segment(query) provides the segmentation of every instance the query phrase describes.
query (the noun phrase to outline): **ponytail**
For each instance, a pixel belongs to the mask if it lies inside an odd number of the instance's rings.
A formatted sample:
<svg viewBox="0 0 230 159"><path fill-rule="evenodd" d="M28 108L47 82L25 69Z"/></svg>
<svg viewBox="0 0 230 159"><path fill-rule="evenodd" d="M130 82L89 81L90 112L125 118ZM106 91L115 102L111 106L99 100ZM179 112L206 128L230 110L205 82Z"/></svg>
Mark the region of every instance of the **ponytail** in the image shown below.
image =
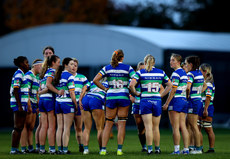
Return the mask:
<svg viewBox="0 0 230 159"><path fill-rule="evenodd" d="M41 79L43 79L48 68L48 67L52 67L52 63L58 61L56 60L60 58L59 57L55 55L51 55L53 56L47 56L49 57L45 58L45 60L42 66L42 70L40 76Z"/></svg>
<svg viewBox="0 0 230 159"><path fill-rule="evenodd" d="M60 65L58 69L56 71L54 81L54 86L57 86L60 82L61 75L63 70L64 70L64 66L62 65Z"/></svg>
<svg viewBox="0 0 230 159"><path fill-rule="evenodd" d="M124 56L124 54L122 50L118 49L119 50L114 51L111 59L111 62L110 62L113 68L116 68L114 67L118 66L118 62L121 61L121 60Z"/></svg>
<svg viewBox="0 0 230 159"><path fill-rule="evenodd" d="M149 72L151 71L153 66L154 66L155 62L155 58L151 55L149 54L145 56L144 61L145 65L145 69Z"/></svg>
<svg viewBox="0 0 230 159"><path fill-rule="evenodd" d="M206 75L205 82L208 82L213 83L214 81L212 72L212 68L211 65L207 64L208 63L203 63L202 65L201 63L200 69L203 69L201 70L206 72L205 77Z"/></svg>
<svg viewBox="0 0 230 159"><path fill-rule="evenodd" d="M65 65L68 65L70 61L74 60L73 59L69 57L67 57L63 59L61 67L60 65L59 67L56 71L54 81L54 86L57 86L60 82L62 71L64 71L65 67Z"/></svg>

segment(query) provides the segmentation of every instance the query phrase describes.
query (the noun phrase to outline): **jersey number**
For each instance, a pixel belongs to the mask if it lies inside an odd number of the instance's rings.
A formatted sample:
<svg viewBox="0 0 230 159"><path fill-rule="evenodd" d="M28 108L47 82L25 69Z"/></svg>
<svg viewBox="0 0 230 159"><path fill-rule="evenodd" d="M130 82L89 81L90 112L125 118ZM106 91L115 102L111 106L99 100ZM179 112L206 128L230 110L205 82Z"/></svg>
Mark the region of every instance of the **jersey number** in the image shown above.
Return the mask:
<svg viewBox="0 0 230 159"><path fill-rule="evenodd" d="M115 78L112 82L113 84L113 88L115 89L119 89L123 88L123 81L121 80L117 80L116 82Z"/></svg>
<svg viewBox="0 0 230 159"><path fill-rule="evenodd" d="M147 86L148 92L158 92L159 90L159 83L148 83Z"/></svg>

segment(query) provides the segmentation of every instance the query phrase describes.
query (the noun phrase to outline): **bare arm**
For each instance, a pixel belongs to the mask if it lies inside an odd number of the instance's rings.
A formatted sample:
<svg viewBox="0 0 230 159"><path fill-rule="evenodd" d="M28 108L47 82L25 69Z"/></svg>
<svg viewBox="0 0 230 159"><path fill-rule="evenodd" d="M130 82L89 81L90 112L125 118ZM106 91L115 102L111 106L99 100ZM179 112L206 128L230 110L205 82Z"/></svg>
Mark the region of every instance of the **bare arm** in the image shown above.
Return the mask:
<svg viewBox="0 0 230 159"><path fill-rule="evenodd" d="M211 96L206 96L205 103L204 111L203 112L203 116L206 117L208 116L208 108L210 104L211 98Z"/></svg>
<svg viewBox="0 0 230 159"><path fill-rule="evenodd" d="M177 89L177 87L172 87L171 91L164 105L163 106L163 110L167 110L168 106L175 94Z"/></svg>
<svg viewBox="0 0 230 159"><path fill-rule="evenodd" d="M191 88L192 83L191 85L191 83L187 83L186 94L186 98L189 99Z"/></svg>
<svg viewBox="0 0 230 159"><path fill-rule="evenodd" d="M79 98L79 104L81 108L82 106L82 100L87 90L87 86L85 85L82 90Z"/></svg>
<svg viewBox="0 0 230 159"><path fill-rule="evenodd" d="M166 87L163 92L162 91L161 97L163 97L168 94L168 93L171 89L172 88L172 84L170 80L168 80L167 84L166 82Z"/></svg>
<svg viewBox="0 0 230 159"><path fill-rule="evenodd" d="M207 88L207 84L204 80L204 83L202 89L202 94Z"/></svg>
<svg viewBox="0 0 230 159"><path fill-rule="evenodd" d="M52 83L53 79L53 78L48 77L46 83L47 88L51 91L59 95L64 95L64 90L58 90L54 87Z"/></svg>
<svg viewBox="0 0 230 159"><path fill-rule="evenodd" d="M14 91L13 91L16 101L17 104L19 108L19 111L23 111L20 98L19 95L19 89L21 88L14 88Z"/></svg>
<svg viewBox="0 0 230 159"><path fill-rule="evenodd" d="M162 84L160 87L160 92L159 92L161 95L164 90L164 88Z"/></svg>
<svg viewBox="0 0 230 159"><path fill-rule="evenodd" d="M70 90L69 93L70 91L70 96L75 106L76 111L78 111L78 107L76 99L75 92L74 90Z"/></svg>
<svg viewBox="0 0 230 159"><path fill-rule="evenodd" d="M135 87L137 83L138 82L134 79L132 79L129 85L129 88L132 94L136 96L140 96L139 92L138 94Z"/></svg>
<svg viewBox="0 0 230 159"><path fill-rule="evenodd" d="M48 88L45 88L45 89L38 91L38 95L44 94L48 92Z"/></svg>
<svg viewBox="0 0 230 159"><path fill-rule="evenodd" d="M110 88L107 88L100 83L100 81L102 78L103 77L99 74L98 74L94 77L93 81L95 85L106 92L108 92L106 91Z"/></svg>

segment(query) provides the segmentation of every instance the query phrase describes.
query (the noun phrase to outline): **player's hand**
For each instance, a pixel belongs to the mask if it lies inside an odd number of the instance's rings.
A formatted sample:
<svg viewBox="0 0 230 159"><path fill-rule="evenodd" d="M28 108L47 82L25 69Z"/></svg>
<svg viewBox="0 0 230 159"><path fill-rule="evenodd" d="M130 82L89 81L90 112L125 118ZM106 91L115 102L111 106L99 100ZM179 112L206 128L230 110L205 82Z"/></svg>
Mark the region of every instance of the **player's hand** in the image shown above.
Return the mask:
<svg viewBox="0 0 230 159"><path fill-rule="evenodd" d="M64 95L64 90L62 89L58 91L58 95Z"/></svg>
<svg viewBox="0 0 230 159"><path fill-rule="evenodd" d="M204 117L207 117L208 115L208 111L204 109L203 114Z"/></svg>
<svg viewBox="0 0 230 159"><path fill-rule="evenodd" d="M168 108L168 104L164 104L162 107L163 110L167 110Z"/></svg>

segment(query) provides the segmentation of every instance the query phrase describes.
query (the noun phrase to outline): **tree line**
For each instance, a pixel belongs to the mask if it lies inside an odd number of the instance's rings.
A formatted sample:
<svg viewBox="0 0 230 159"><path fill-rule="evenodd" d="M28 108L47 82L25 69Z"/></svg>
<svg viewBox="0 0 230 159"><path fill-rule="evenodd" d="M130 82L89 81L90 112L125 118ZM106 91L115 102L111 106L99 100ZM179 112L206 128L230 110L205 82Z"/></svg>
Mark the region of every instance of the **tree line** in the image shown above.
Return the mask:
<svg viewBox="0 0 230 159"><path fill-rule="evenodd" d="M69 22L81 22L97 24L127 25L129 26L148 27L168 29L195 30L218 32L230 32L230 24L226 22L229 14L230 16L230 11L228 8L230 1L206 0L176 0L172 3L156 3L155 1L144 4L140 3L132 5L128 4L122 4L118 6L114 4L114 1L110 0L89 0L85 1L79 0L24 0L5 0L0 2L0 35L2 35L18 30L30 27L46 24Z"/></svg>

